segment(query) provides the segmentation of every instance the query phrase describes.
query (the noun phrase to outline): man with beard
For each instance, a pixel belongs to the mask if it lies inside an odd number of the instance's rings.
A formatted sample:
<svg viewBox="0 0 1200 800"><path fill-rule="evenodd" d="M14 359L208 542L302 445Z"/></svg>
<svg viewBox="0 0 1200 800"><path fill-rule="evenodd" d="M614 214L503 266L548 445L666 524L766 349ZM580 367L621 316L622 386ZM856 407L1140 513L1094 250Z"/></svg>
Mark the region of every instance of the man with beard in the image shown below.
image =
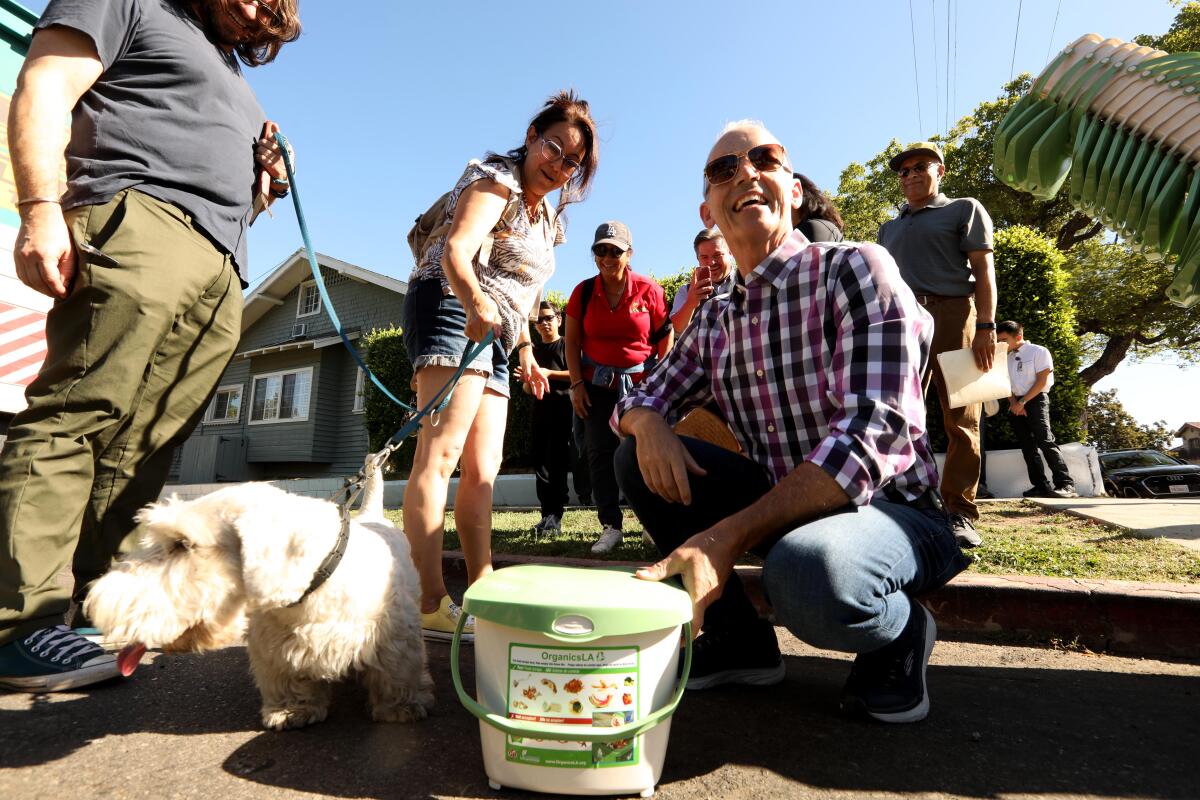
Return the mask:
<svg viewBox="0 0 1200 800"><path fill-rule="evenodd" d="M733 572L735 561L751 550L764 559L763 582L777 622L813 646L858 654L840 699L843 710L894 723L919 721L929 713L924 671L936 637L935 621L914 596L945 583L966 565L936 490L937 472L925 431L920 377L929 357L931 318L916 302L886 250L875 245L813 244L792 227L792 212L804 198L784 147L759 122L745 121L728 125L714 144L705 169L701 219L723 231L739 271L729 297L704 304L664 362L614 410L613 423L626 438L615 456L620 487L665 558L637 574L652 581L680 574L692 600L698 637L688 689L703 689L729 683L768 685L782 681L786 672L771 623L760 619ZM670 426L681 414L715 399L745 455L672 433Z"/></svg>
<svg viewBox="0 0 1200 800"><path fill-rule="evenodd" d="M16 273L25 284L56 299L46 323L47 358L27 393L28 407L13 419L0 461L0 687L26 691L52 691L87 685L118 675L116 658L62 623L72 601L81 602L87 584L105 572L134 526L134 513L160 493L174 448L194 429L239 339L247 227L262 204L287 194L286 173L269 122L244 79L241 67L265 64L301 32L294 0L52 0L39 21L10 106L9 137L21 224L14 250ZM74 596L59 585L58 576L71 563L77 581ZM67 191L61 194L57 175L66 150ZM61 121L70 113L72 124L68 141Z"/></svg>

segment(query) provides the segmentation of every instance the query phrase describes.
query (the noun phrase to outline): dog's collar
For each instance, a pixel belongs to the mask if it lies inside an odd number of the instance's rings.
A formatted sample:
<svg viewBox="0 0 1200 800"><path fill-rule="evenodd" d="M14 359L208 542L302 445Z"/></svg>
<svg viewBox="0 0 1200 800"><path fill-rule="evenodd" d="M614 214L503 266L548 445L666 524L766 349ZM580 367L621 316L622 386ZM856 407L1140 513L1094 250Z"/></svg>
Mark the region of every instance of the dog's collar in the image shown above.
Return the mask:
<svg viewBox="0 0 1200 800"><path fill-rule="evenodd" d="M299 598L287 607L291 608L300 604L329 578L341 562L347 546L350 527L348 508L343 514L341 527L337 538L333 547L318 567L309 586Z"/></svg>

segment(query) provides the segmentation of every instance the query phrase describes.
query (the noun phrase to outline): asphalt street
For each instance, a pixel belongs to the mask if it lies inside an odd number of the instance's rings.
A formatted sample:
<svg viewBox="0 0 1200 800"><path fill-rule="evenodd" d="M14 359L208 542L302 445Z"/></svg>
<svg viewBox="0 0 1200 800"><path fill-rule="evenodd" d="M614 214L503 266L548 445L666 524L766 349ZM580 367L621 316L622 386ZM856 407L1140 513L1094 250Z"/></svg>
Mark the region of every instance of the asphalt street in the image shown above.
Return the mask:
<svg viewBox="0 0 1200 800"><path fill-rule="evenodd" d="M848 668L848 656L812 649L783 634L788 674L784 684L766 689L726 688L687 694L674 720L659 798L1057 798L1197 798L1200 794L1200 664L1125 658L1055 649L956 642L939 642L928 672L933 711L921 724L894 727L843 719L836 711L837 694ZM483 771L477 723L457 702L449 680L449 645L430 644L430 659L438 690L438 705L429 720L409 725L371 723L360 687L340 687L327 722L299 731L274 733L259 728L258 702L242 647L201 655L148 653L135 677L86 692L51 695L0 694L0 798L219 798L223 800L325 796L340 798L515 798L540 796L489 789ZM470 655L464 672L473 681Z"/></svg>

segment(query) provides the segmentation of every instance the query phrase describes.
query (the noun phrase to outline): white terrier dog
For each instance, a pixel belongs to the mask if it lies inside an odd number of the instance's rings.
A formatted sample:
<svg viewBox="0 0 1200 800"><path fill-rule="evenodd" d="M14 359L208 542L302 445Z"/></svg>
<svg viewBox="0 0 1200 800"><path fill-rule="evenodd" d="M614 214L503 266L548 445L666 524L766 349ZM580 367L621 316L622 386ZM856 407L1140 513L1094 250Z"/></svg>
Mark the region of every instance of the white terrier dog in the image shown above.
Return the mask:
<svg viewBox="0 0 1200 800"><path fill-rule="evenodd" d="M295 728L325 720L333 682L358 673L366 685L374 720L405 722L424 718L433 704L432 681L428 672L418 610L419 587L406 536L383 516L381 469L369 469L361 512L351 524L342 559L325 581L310 591L315 576L333 558L342 528L338 506L330 502L292 495L265 483L237 484L189 502L172 499L146 507L137 516L142 528L140 546L91 587L84 609L89 618L112 638L170 650L200 651L237 643L245 632L251 669L263 700L262 721L270 729Z"/></svg>

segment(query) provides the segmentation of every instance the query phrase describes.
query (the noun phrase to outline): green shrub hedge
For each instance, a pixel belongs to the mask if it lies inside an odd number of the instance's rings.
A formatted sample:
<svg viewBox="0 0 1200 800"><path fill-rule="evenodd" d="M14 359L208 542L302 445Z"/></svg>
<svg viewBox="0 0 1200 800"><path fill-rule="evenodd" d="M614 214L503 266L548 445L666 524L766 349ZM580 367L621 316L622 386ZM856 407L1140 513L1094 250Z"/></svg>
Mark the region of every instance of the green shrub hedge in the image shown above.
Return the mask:
<svg viewBox="0 0 1200 800"><path fill-rule="evenodd" d="M1075 330L1074 307L1069 298L1063 256L1050 241L1033 229L1023 226L1012 226L995 233L995 259L998 297L997 320L1014 320L1024 325L1024 338L1048 348L1054 360L1054 385L1050 391L1052 431L1059 442L1083 441L1082 417L1086 406L1087 388L1078 376L1080 365L1080 345ZM1007 402L1002 400L1000 413L986 420L984 444L988 450L1018 448L1007 411ZM935 395L928 403L928 425L935 449L944 452L946 442L939 406Z"/></svg>

